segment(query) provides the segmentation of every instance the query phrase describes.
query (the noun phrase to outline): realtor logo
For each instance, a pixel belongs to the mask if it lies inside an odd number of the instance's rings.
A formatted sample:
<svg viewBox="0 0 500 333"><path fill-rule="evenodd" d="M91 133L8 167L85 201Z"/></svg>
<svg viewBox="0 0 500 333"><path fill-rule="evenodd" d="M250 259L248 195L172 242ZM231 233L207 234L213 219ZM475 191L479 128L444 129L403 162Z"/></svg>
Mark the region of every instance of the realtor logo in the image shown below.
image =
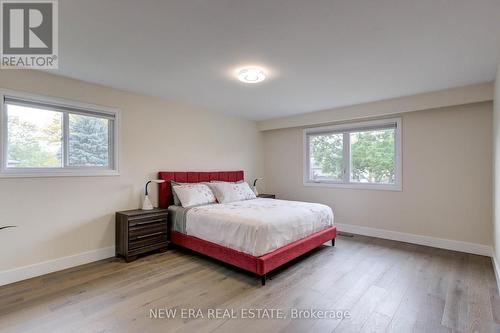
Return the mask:
<svg viewBox="0 0 500 333"><path fill-rule="evenodd" d="M58 31L57 0L0 0L1 34L1 68L23 68L54 69L58 68Z"/></svg>

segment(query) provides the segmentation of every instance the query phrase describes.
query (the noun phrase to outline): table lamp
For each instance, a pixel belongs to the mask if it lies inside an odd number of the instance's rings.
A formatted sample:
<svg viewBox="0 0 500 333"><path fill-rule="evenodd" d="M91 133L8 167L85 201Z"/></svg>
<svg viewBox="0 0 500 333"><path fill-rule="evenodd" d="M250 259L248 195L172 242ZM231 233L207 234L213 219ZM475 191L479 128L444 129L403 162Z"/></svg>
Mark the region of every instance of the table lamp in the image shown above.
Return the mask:
<svg viewBox="0 0 500 333"><path fill-rule="evenodd" d="M148 185L152 182L159 184L166 182L165 181L165 180L150 180L146 183L145 188L145 195L143 203L142 210L153 210L154 208L148 196Z"/></svg>
<svg viewBox="0 0 500 333"><path fill-rule="evenodd" d="M256 196L258 195L257 187L257 183L258 181L264 179L262 178L256 178L253 183L253 190Z"/></svg>

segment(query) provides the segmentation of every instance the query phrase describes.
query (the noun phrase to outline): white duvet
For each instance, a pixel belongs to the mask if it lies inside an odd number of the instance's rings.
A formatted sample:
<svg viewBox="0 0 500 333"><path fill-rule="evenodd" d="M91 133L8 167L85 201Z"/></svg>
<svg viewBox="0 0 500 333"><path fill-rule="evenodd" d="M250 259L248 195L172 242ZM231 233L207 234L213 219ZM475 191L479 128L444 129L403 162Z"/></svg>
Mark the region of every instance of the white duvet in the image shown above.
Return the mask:
<svg viewBox="0 0 500 333"><path fill-rule="evenodd" d="M186 234L255 256L262 256L290 243L332 226L334 219L332 209L326 205L311 203L261 198L222 204L207 205L191 208L186 214Z"/></svg>

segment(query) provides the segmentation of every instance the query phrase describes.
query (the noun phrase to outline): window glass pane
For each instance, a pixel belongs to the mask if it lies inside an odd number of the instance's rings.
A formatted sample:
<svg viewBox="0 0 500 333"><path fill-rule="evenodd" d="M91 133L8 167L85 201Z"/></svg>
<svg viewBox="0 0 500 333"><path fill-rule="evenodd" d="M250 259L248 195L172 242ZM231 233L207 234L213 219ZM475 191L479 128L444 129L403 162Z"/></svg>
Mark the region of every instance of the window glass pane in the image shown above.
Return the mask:
<svg viewBox="0 0 500 333"><path fill-rule="evenodd" d="M395 129L385 129L383 130L377 130L363 131L350 133L351 174L350 175L351 181L363 183L372 183L395 184Z"/></svg>
<svg viewBox="0 0 500 333"><path fill-rule="evenodd" d="M109 166L109 120L101 118L74 114L69 114L69 140L68 144L69 162L69 166L96 166L98 167Z"/></svg>
<svg viewBox="0 0 500 333"><path fill-rule="evenodd" d="M341 181L343 173L343 133L336 133L334 134L309 136L309 141L309 164L310 180L319 181L325 180L336 181Z"/></svg>
<svg viewBox="0 0 500 333"><path fill-rule="evenodd" d="M60 112L15 105L6 104L7 112L7 168L43 168L54 167L58 168L62 167L62 113Z"/></svg>

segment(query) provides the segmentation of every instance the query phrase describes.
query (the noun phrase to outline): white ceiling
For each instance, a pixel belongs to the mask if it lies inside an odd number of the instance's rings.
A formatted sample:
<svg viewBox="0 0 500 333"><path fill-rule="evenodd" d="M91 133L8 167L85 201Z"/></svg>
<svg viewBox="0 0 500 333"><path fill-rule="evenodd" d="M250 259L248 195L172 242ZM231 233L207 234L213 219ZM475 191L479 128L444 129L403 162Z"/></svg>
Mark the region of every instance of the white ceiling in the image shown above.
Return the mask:
<svg viewBox="0 0 500 333"><path fill-rule="evenodd" d="M179 102L258 120L461 86L493 80L500 53L500 0L210 0L179 0L175 1L145 0L60 0L60 68L58 74L126 90L148 94ZM235 80L232 70L246 64L260 65L268 69L269 79L257 85L245 85Z"/></svg>

